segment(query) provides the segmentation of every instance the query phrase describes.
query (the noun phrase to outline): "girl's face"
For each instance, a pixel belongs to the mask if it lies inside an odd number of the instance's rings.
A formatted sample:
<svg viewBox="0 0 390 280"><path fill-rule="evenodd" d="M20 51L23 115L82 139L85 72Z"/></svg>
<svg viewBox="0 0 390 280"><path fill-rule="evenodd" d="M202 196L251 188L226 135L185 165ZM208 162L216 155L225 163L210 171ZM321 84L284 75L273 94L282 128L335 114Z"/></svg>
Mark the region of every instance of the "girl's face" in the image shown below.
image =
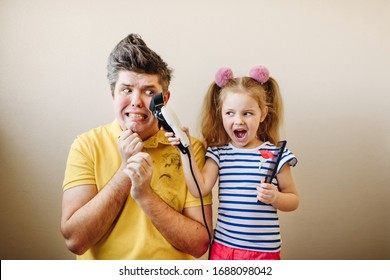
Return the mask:
<svg viewBox="0 0 390 280"><path fill-rule="evenodd" d="M229 91L225 95L222 104L222 119L224 128L231 140L232 145L238 148L252 148L256 147L262 143L257 137L257 132L260 124L265 118L268 110L261 111L257 101L247 93L240 93Z"/></svg>

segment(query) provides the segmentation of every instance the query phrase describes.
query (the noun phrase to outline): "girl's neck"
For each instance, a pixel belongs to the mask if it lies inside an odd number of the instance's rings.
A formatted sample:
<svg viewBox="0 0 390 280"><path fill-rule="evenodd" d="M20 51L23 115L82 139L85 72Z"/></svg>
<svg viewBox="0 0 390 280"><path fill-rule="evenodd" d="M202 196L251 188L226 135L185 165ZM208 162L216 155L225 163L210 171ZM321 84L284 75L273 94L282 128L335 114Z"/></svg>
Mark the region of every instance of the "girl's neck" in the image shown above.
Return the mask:
<svg viewBox="0 0 390 280"><path fill-rule="evenodd" d="M266 143L258 139L256 139L250 142L245 145L241 145L238 143L234 143L232 140L230 143L232 146L238 149L251 149L256 148Z"/></svg>

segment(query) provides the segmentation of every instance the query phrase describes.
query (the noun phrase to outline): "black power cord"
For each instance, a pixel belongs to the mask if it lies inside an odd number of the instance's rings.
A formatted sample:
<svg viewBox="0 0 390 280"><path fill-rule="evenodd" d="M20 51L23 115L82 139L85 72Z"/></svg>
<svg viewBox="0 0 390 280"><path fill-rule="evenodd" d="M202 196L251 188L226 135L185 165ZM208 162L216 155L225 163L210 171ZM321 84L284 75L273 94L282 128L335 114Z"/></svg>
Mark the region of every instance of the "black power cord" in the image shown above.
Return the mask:
<svg viewBox="0 0 390 280"><path fill-rule="evenodd" d="M198 183L195 176L193 169L190 152L188 151L188 147L187 149L187 153L190 165L190 169L198 191L200 200L201 201L202 213L204 223L209 237L209 246L208 259L210 259L211 248L212 242L212 236L209 228L207 222L205 215L203 199L201 191Z"/></svg>
<svg viewBox="0 0 390 280"><path fill-rule="evenodd" d="M163 94L162 92L153 96L150 103L149 108L158 121L159 128L162 127L169 132L173 132L173 130L166 120L164 116L161 111L161 109L164 105ZM198 190L202 208L202 213L203 219L209 238L209 260L210 258L210 254L212 241L212 237L206 220L204 209L203 199L201 191L195 176L193 170L190 153L188 147L184 147L181 143L178 147L183 154L187 154L189 159L191 172L195 182Z"/></svg>

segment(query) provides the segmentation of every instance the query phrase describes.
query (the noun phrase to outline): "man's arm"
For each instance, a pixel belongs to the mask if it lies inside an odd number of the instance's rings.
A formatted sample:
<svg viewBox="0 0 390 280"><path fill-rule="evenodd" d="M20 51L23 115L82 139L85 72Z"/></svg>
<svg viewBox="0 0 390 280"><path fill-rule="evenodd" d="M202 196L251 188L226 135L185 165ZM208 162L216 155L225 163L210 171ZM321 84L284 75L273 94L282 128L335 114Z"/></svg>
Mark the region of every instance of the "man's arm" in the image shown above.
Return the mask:
<svg viewBox="0 0 390 280"><path fill-rule="evenodd" d="M130 180L122 171L118 171L104 188L98 192L95 185L82 185L71 188L63 192L61 226L61 231L65 239L66 244L69 250L78 255L85 253L90 247L94 245L108 232L123 206L129 194L131 184Z"/></svg>
<svg viewBox="0 0 390 280"><path fill-rule="evenodd" d="M63 192L61 226L61 231L65 239L68 249L74 253L80 255L84 253L101 239L110 229L121 210L130 192L131 184L129 177L125 175L122 171L126 165L127 159L141 150L143 146L142 141L137 134L125 129L121 134L118 140L117 146L122 159L121 166L104 188L99 193L95 185L81 185L68 189Z"/></svg>
<svg viewBox="0 0 390 280"><path fill-rule="evenodd" d="M153 170L153 165L152 160L149 154L141 152L129 159L127 167L123 170L131 179L132 182L131 195L143 210L163 236L176 248L181 251L190 254L195 257L201 257L207 251L209 243L209 237L203 221L202 211L200 206L196 207L186 208L183 213L179 213L168 205L154 192L150 186ZM205 207L205 216L210 229L212 228L212 210L210 204Z"/></svg>
<svg viewBox="0 0 390 280"><path fill-rule="evenodd" d="M176 248L181 251L189 254L197 258L201 257L208 250L210 239L203 221L201 206L186 208L183 214L180 213L171 208L154 193L151 193L148 197L138 201L140 206L163 236ZM212 210L211 205L206 205L204 208L206 220L211 234L212 226Z"/></svg>

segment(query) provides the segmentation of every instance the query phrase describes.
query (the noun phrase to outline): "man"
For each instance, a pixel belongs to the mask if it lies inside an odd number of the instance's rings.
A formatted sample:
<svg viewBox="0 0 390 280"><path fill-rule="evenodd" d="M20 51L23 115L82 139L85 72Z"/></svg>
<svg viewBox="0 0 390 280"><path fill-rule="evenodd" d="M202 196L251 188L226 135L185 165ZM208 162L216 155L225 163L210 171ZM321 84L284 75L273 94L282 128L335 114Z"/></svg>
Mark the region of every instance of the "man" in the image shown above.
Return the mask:
<svg viewBox="0 0 390 280"><path fill-rule="evenodd" d="M210 229L212 224L211 209L211 197L204 197L203 213L200 200L193 197L187 189L180 161L179 149L174 148L159 129L157 120L149 110L149 105L153 95L163 92L164 102L168 102L170 93L168 89L171 77L171 70L161 58L147 46L139 35L131 34L119 43L110 54L108 62L108 78L111 89L116 119L110 124L93 129L77 137L71 147L68 158L63 186L63 194L61 228L67 247L81 259L191 259L200 257L208 250L209 236L204 220ZM204 163L204 148L198 140L191 138L197 163L202 167Z"/></svg>

